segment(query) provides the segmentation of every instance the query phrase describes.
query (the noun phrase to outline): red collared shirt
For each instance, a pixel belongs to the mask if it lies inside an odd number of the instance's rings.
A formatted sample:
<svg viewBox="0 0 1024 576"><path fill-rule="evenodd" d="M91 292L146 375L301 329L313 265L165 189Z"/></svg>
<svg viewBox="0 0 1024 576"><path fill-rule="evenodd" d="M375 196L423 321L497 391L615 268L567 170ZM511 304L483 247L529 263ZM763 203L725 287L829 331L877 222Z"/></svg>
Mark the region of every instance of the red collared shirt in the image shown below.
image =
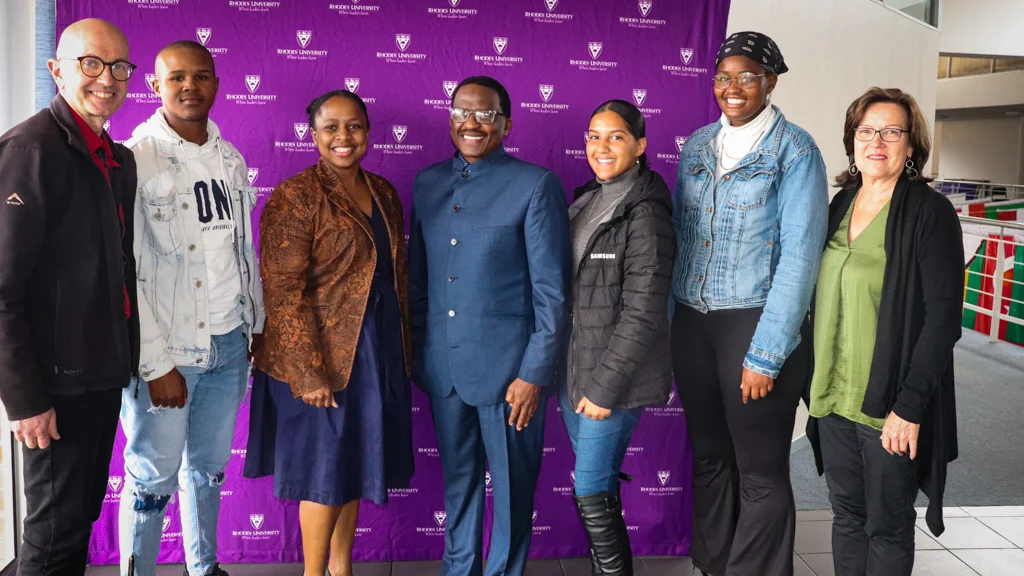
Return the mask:
<svg viewBox="0 0 1024 576"><path fill-rule="evenodd" d="M121 168L118 162L114 159L109 137L105 132L101 135L97 135L78 113L74 109L70 108L73 116L85 140L86 145L96 166L101 170L110 185L111 183L109 172L110 168ZM131 318L131 312L130 303L126 284L123 288L124 300L124 306L126 318ZM125 231L123 206L120 202L117 206L122 240L124 237Z"/></svg>

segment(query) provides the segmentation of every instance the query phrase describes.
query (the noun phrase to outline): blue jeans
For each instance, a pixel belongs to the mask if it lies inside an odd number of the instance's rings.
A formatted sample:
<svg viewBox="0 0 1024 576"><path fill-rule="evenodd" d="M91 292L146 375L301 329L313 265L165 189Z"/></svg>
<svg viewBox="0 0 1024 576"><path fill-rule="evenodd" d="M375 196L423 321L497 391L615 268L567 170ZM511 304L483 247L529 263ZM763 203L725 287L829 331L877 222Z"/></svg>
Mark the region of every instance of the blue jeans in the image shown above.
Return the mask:
<svg viewBox="0 0 1024 576"><path fill-rule="evenodd" d="M618 492L618 476L633 431L644 408L622 409L613 410L609 418L602 420L593 420L575 412L577 407L570 404L567 388L563 385L558 393L562 414L576 458L575 471L575 496L591 496L606 492L615 496Z"/></svg>
<svg viewBox="0 0 1024 576"><path fill-rule="evenodd" d="M147 384L136 380L124 391L120 419L127 441L125 449L125 486L120 503L119 540L122 576L127 576L127 560L134 552L136 576L154 576L166 507L173 493L180 489L180 511L188 575L203 576L217 564L217 524L225 466L228 462L239 404L246 390L249 376L248 343L244 324L230 333L212 337L208 367L177 367L187 383L188 400L183 409L152 407Z"/></svg>

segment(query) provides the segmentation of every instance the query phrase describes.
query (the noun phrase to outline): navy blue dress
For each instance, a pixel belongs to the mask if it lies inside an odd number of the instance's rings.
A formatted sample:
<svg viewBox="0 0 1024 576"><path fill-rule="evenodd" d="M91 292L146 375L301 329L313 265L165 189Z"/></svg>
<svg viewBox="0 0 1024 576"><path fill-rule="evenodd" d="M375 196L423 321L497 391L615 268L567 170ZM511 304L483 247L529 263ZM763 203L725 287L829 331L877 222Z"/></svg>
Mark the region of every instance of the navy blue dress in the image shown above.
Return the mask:
<svg viewBox="0 0 1024 576"><path fill-rule="evenodd" d="M372 216L368 217L373 233L377 259L350 380L347 387L334 395L338 408L315 408L294 397L288 385L259 371L254 372L248 445L243 477L255 478L273 475L275 496L281 499L310 501L325 505L340 506L354 499L371 500L379 505L387 502L387 489L408 487L413 471L411 431L411 393L403 358L402 318L396 291L389 235L384 219L374 202Z"/></svg>

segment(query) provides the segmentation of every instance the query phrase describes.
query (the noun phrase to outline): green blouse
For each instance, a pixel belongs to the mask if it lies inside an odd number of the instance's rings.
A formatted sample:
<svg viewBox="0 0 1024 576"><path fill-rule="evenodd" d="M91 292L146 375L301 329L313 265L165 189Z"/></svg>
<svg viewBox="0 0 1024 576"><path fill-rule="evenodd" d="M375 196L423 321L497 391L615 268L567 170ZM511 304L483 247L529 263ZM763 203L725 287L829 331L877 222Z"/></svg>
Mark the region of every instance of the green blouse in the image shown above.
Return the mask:
<svg viewBox="0 0 1024 576"><path fill-rule="evenodd" d="M822 257L816 292L814 331L815 366L811 388L809 414L819 419L832 413L881 431L886 420L866 416L861 410L867 387L873 354L886 258L884 247L886 225L890 202L885 206L853 242L849 242L849 228L855 199L836 232L829 241Z"/></svg>

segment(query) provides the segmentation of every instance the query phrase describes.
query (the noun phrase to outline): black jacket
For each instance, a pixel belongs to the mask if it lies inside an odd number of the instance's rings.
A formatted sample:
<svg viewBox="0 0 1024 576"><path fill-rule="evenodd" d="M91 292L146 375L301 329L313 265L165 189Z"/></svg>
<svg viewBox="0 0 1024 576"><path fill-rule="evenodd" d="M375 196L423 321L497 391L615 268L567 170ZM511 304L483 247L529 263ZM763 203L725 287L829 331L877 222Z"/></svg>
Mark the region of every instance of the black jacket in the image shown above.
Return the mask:
<svg viewBox="0 0 1024 576"><path fill-rule="evenodd" d="M947 199L922 182L909 180L905 175L896 186L891 201L884 244L886 258L873 357L862 412L872 418L886 418L891 410L908 422L921 424L918 444L917 471L919 486L929 500L927 523L933 534L943 533L942 509L947 467L958 455L953 364L953 349L961 334L964 281L964 264L961 229L955 209ZM851 205L856 190L843 190L836 195L830 206L828 238L833 236ZM819 474L823 473L816 418L808 421L807 433L814 449Z"/></svg>
<svg viewBox="0 0 1024 576"><path fill-rule="evenodd" d="M672 380L667 307L676 246L671 217L672 203L668 186L659 174L646 168L641 170L638 181L616 207L609 221L600 225L590 238L583 258L573 277L572 331L569 343L567 374L569 397L574 406L584 396L602 408L623 409L667 402ZM590 194L586 201L574 203L569 209L570 218L580 212L601 186L594 180L574 191L576 201Z"/></svg>
<svg viewBox="0 0 1024 576"><path fill-rule="evenodd" d="M111 184L94 163L68 104L58 94L49 106L0 137L0 397L10 419L25 419L51 409L51 395L109 390L126 387L137 368L139 343L135 264L132 250L136 165L130 150L112 142L113 157L121 167L110 169ZM128 290L132 319L125 319L124 286ZM116 204L123 208L125 231L123 239Z"/></svg>

